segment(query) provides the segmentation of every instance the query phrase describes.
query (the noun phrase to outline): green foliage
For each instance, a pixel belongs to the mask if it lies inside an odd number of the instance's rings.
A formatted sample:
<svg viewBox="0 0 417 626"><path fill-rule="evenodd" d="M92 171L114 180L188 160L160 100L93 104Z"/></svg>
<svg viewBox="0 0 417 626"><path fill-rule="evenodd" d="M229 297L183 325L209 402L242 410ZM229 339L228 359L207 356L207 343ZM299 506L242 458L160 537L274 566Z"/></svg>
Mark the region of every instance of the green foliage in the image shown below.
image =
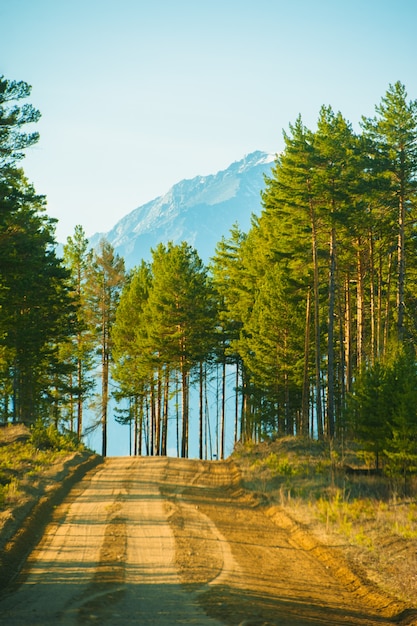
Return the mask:
<svg viewBox="0 0 417 626"><path fill-rule="evenodd" d="M367 419L359 418L357 424L360 438L377 459L387 447L386 440L401 441L401 436L393 431L404 429L400 423L401 401L396 420L385 417L386 372L377 368L387 354L392 340L417 344L416 327L417 251L413 232L417 203L417 101L408 101L404 85L397 83L390 86L373 120L363 120L363 134L356 135L348 121L328 106L322 106L315 131L307 130L300 116L284 135L285 148L275 163L262 194L263 211L246 236L218 249L215 280L222 288L221 312L230 329L234 320L239 334L233 338L233 347L242 362L244 405L251 416L251 426L244 435L255 436L316 433L319 438L343 436L346 401L355 382L357 406L350 411L367 413Z"/></svg>
<svg viewBox="0 0 417 626"><path fill-rule="evenodd" d="M35 109L32 105L28 104L20 106L19 102L29 97L31 92L31 86L23 81L12 81L0 76L0 172L4 168L12 166L16 161L22 159L24 155L22 151L36 143L39 138L38 132L27 133L22 130L26 124L31 124L38 121L40 117L40 112Z"/></svg>
<svg viewBox="0 0 417 626"><path fill-rule="evenodd" d="M37 450L53 450L57 451L62 450L71 451L75 451L83 447L74 434L70 432L64 433L59 432L54 424L45 425L39 418L31 428L30 442Z"/></svg>
<svg viewBox="0 0 417 626"><path fill-rule="evenodd" d="M386 473L393 477L406 477L408 473L417 471L417 366L414 351L408 351L399 345L392 355L388 355L385 359L378 361L372 366L363 369L354 386L349 403L349 421L352 431L366 450L374 453L378 468L378 460L382 455Z"/></svg>
<svg viewBox="0 0 417 626"><path fill-rule="evenodd" d="M117 310L112 334L113 338L114 365L112 371L112 375L119 385L121 397L133 397L141 392L143 388L149 381L149 374L152 357L152 350L148 338L148 324L145 316L147 303L152 282L151 268L143 261L142 264L131 272L129 279L125 284L121 293L120 300Z"/></svg>
<svg viewBox="0 0 417 626"><path fill-rule="evenodd" d="M66 366L66 370L62 376L65 380L68 392L68 401L66 405L66 414L72 430L77 419L77 434L80 439L83 432L83 408L88 395L94 388L95 382L91 374L94 363L95 337L91 311L88 301L87 284L88 276L93 260L93 252L89 248L89 244L82 227L77 224L73 237L68 237L67 242L64 246L64 263L69 272L70 297L75 308L74 332L69 341L65 343L60 351L60 357Z"/></svg>
<svg viewBox="0 0 417 626"><path fill-rule="evenodd" d="M150 447L157 453L165 454L167 445L168 407L171 381L180 380L182 404L182 455L186 456L188 447L189 390L191 376L205 360L209 361L214 348L214 332L216 319L211 288L206 269L194 249L185 243L178 245L161 244L154 250L151 266L144 263L134 270L122 293L116 316L113 334L116 362L112 372L119 385L118 397L129 398L135 415L143 413L143 398L150 404L153 422L152 429L156 434Z"/></svg>
<svg viewBox="0 0 417 626"><path fill-rule="evenodd" d="M349 398L348 409L348 422L351 430L364 447L365 451L372 453L378 468L379 457L389 436L389 424L388 424L390 408L389 404L390 398L388 371L382 362L378 361L371 367L365 367L359 374L355 382L353 391Z"/></svg>
<svg viewBox="0 0 417 626"><path fill-rule="evenodd" d="M284 456L284 457L271 453L265 460L265 464L271 471L272 475L290 476L297 473L295 466L290 461L288 457Z"/></svg>
<svg viewBox="0 0 417 626"><path fill-rule="evenodd" d="M29 97L30 87L24 82L9 81L0 76L0 392L3 398L0 408L1 420L6 421L11 418L31 424L41 412L53 412L56 389L63 390L58 380L61 372L58 355L61 345L71 335L74 311L69 297L67 281L68 275L60 260L55 254L54 221L44 214L45 198L38 195L16 164L23 156L23 150L38 141L38 133L25 133L25 125L38 121L39 113L29 104L20 105L20 100Z"/></svg>

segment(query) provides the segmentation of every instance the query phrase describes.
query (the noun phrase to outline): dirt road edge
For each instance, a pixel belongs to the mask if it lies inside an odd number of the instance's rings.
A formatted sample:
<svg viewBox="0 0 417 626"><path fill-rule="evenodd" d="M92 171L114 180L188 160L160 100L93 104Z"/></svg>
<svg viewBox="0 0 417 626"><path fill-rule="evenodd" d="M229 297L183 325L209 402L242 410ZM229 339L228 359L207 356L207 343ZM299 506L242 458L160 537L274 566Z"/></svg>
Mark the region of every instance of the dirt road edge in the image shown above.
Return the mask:
<svg viewBox="0 0 417 626"><path fill-rule="evenodd" d="M12 535L1 548L0 561L0 592L16 578L29 554L41 538L46 525L50 520L55 507L61 503L75 484L80 481L87 472L103 462L102 456L89 453L78 453L64 465L63 469L57 474L54 486L45 490L39 500L31 502L30 507L26 512L23 523L18 523Z"/></svg>
<svg viewBox="0 0 417 626"><path fill-rule="evenodd" d="M338 548L330 549L322 544L312 535L303 529L298 522L294 521L287 512L277 506L270 505L266 509L266 514L274 523L287 530L291 540L299 547L310 552L321 562L332 571L337 578L341 581L356 595L360 597L372 607L380 611L382 615L403 626L412 626L417 625L417 609L401 601L391 597L375 587L371 582L364 577L355 573Z"/></svg>

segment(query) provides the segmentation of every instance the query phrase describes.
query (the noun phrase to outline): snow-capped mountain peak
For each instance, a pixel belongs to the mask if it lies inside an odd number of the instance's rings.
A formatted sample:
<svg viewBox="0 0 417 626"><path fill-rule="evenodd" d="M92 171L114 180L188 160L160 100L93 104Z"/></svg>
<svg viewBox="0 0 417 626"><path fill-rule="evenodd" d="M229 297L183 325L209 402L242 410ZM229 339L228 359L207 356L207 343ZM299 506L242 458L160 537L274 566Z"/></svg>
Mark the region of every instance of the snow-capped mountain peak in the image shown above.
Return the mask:
<svg viewBox="0 0 417 626"><path fill-rule="evenodd" d="M151 249L159 243L187 241L190 245L194 246L205 263L214 253L216 245L223 235L227 237L232 226L237 222L243 231L248 231L252 213L259 214L261 207L260 192L264 187L264 174L269 174L275 156L257 150L215 174L185 179L174 185L163 195L137 208L120 220L108 233L94 235L89 243L94 246L103 235L125 259L127 267L136 266L142 259L149 260L151 256Z"/></svg>

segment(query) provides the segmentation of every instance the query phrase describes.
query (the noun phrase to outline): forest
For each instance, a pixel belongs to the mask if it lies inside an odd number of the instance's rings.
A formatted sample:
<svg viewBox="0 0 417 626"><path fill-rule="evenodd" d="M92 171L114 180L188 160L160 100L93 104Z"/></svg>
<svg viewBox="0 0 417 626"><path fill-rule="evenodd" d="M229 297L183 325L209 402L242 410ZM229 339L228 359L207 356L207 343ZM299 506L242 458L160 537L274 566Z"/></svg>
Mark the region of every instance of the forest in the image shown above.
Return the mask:
<svg viewBox="0 0 417 626"><path fill-rule="evenodd" d="M117 420L133 426L133 454L166 455L174 446L181 457L189 456L190 423L196 433L199 458L207 458L210 424L207 407L215 401L218 426L218 456L223 459L226 422L233 424L234 442L262 441L284 436L300 436L331 441L355 440L375 466L399 473L417 470L417 240L415 227L417 211L417 100L410 100L403 83L390 84L371 118L362 117L359 133L343 115L328 106L321 107L315 130L307 128L299 115L284 134L284 148L276 158L261 195L262 209L246 234L236 225L220 241L207 267L189 244L160 243L152 252L152 259L127 272L123 261L105 239L93 250L79 224L64 246L63 258L58 257L53 218L46 216L46 198L38 195L21 168L24 151L39 140L37 132L29 132L41 114L27 102L31 89L28 83L0 78L0 423L21 422L31 425L41 424L70 432L80 440L92 427L102 429L102 455L106 455L109 398L119 405ZM86 409L95 411L93 423L83 424ZM233 400L228 397L232 377Z"/></svg>

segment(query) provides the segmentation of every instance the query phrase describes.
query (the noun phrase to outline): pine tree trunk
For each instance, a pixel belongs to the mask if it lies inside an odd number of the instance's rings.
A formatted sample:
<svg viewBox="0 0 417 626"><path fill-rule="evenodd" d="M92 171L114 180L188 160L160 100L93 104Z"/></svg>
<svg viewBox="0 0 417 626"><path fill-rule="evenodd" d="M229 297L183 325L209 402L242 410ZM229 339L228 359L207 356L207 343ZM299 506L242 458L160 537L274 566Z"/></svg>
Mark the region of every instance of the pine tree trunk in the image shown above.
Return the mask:
<svg viewBox="0 0 417 626"><path fill-rule="evenodd" d="M405 273L405 211L404 184L402 178L401 185L399 207L398 230L398 276L397 299L397 328L399 341L402 341L404 336L404 311Z"/></svg>
<svg viewBox="0 0 417 626"><path fill-rule="evenodd" d="M370 266L370 310L371 340L370 355L371 363L373 364L375 360L377 352L376 341L376 330L375 307L375 278L374 255L374 249L372 231L369 234L369 244Z"/></svg>
<svg viewBox="0 0 417 626"><path fill-rule="evenodd" d="M383 300L383 262L382 255L380 252L378 263L378 293L377 298L378 306L377 304L376 337L376 357L379 359L381 355L381 352L383 344L383 324L382 320Z"/></svg>
<svg viewBox="0 0 417 626"><path fill-rule="evenodd" d="M221 404L221 412L220 435L220 459L224 460L224 452L225 430L225 416L226 394L226 360L224 359L222 366L222 381Z"/></svg>
<svg viewBox="0 0 417 626"><path fill-rule="evenodd" d="M330 241L330 260L329 283L328 326L328 359L327 382L327 436L331 439L333 438L335 429L335 400L334 395L335 391L334 386L334 331L335 309L336 277L336 237L335 228L332 226Z"/></svg>
<svg viewBox="0 0 417 626"><path fill-rule="evenodd" d="M145 399L141 394L139 401L139 412L137 428L137 433L138 437L137 442L137 455L143 455L143 447L145 414Z"/></svg>
<svg viewBox="0 0 417 626"><path fill-rule="evenodd" d="M344 345L345 381L345 390L348 394L351 390L352 378L352 351L351 328L351 306L350 283L349 273L345 279L345 301L344 324Z"/></svg>
<svg viewBox="0 0 417 626"><path fill-rule="evenodd" d="M184 363L181 364L182 388L182 437L181 454L182 458L188 458L188 396L189 392L188 385L188 375Z"/></svg>
<svg viewBox="0 0 417 626"><path fill-rule="evenodd" d="M169 382L170 374L168 365L166 366L164 378L165 378L164 390L163 397L163 409L162 424L161 447L161 455L166 457L167 453L168 429L169 398L170 385Z"/></svg>
<svg viewBox="0 0 417 626"><path fill-rule="evenodd" d="M155 456L155 423L156 419L155 394L155 386L154 375L152 375L150 391L150 409L149 432L149 452L151 456Z"/></svg>
<svg viewBox="0 0 417 626"><path fill-rule="evenodd" d="M243 443L247 441L249 437L248 414L249 409L248 406L247 381L244 372L242 372L242 385L241 408L241 440Z"/></svg>
<svg viewBox="0 0 417 626"><path fill-rule="evenodd" d="M238 440L238 433L239 411L239 360L236 356L236 361L235 384L235 412L234 435L234 443L236 444Z"/></svg>
<svg viewBox="0 0 417 626"><path fill-rule="evenodd" d="M312 239L312 250L314 297L314 332L315 354L315 398L316 408L317 434L319 439L323 439L323 417L321 391L321 358L320 335L320 323L319 300L319 277L317 247L317 239L315 218L314 209L310 201L310 212Z"/></svg>
<svg viewBox="0 0 417 626"><path fill-rule="evenodd" d="M73 376L71 372L70 371L69 378L69 386L71 390L69 396L69 411L70 431L74 433L74 396L72 392L73 384ZM78 423L77 425L77 434L78 432ZM4 420L7 421L7 419Z"/></svg>
<svg viewBox="0 0 417 626"><path fill-rule="evenodd" d="M389 262L387 282L386 295L385 318L384 324L383 347L383 354L385 354L387 348L390 323L391 309L391 295L392 273L393 257L392 252L389 256Z"/></svg>
<svg viewBox="0 0 417 626"><path fill-rule="evenodd" d="M77 405L77 434L78 440L81 440L82 434L83 423L82 422L83 405L82 392L81 393L82 385L82 364L81 359L78 359L77 366L77 382L78 386Z"/></svg>
<svg viewBox="0 0 417 626"><path fill-rule="evenodd" d="M138 455L138 437L139 419L138 402L138 398L136 395L133 400L134 404L134 449L133 453L135 457Z"/></svg>
<svg viewBox="0 0 417 626"><path fill-rule="evenodd" d="M158 370L157 389L156 405L155 426L155 455L160 457L161 451L161 440L162 418L162 408L163 404L162 395L162 370L160 366Z"/></svg>
<svg viewBox="0 0 417 626"><path fill-rule="evenodd" d="M286 435L294 435L294 422L291 410L290 396L288 367L284 366L284 419L283 430L282 432ZM288 363L288 340L289 332L288 328L285 328L284 333L284 363Z"/></svg>
<svg viewBox="0 0 417 626"><path fill-rule="evenodd" d="M356 309L357 319L357 359L356 359L358 370L361 367L363 359L363 326L364 328L363 319L364 296L363 289L363 272L361 250L361 242L360 238L357 242L357 305Z"/></svg>
<svg viewBox="0 0 417 626"><path fill-rule="evenodd" d="M180 457L181 450L180 439L180 422L179 401L180 393L179 384L179 380L178 371L176 371L175 389L176 405L176 438L177 456Z"/></svg>
<svg viewBox="0 0 417 626"><path fill-rule="evenodd" d="M301 427L301 432L304 436L308 436L309 432L309 398L310 394L309 373L310 334L311 314L311 291L309 287L307 291L306 306L305 337L304 346L304 360L303 379L302 402Z"/></svg>
<svg viewBox="0 0 417 626"><path fill-rule="evenodd" d="M102 456L106 458L107 452L107 421L108 399L108 381L109 373L108 364L109 366L107 347L107 342L103 343L102 356Z"/></svg>
<svg viewBox="0 0 417 626"><path fill-rule="evenodd" d="M199 459L203 459L203 434L204 412L204 372L203 363L204 362L200 361L199 366Z"/></svg>

